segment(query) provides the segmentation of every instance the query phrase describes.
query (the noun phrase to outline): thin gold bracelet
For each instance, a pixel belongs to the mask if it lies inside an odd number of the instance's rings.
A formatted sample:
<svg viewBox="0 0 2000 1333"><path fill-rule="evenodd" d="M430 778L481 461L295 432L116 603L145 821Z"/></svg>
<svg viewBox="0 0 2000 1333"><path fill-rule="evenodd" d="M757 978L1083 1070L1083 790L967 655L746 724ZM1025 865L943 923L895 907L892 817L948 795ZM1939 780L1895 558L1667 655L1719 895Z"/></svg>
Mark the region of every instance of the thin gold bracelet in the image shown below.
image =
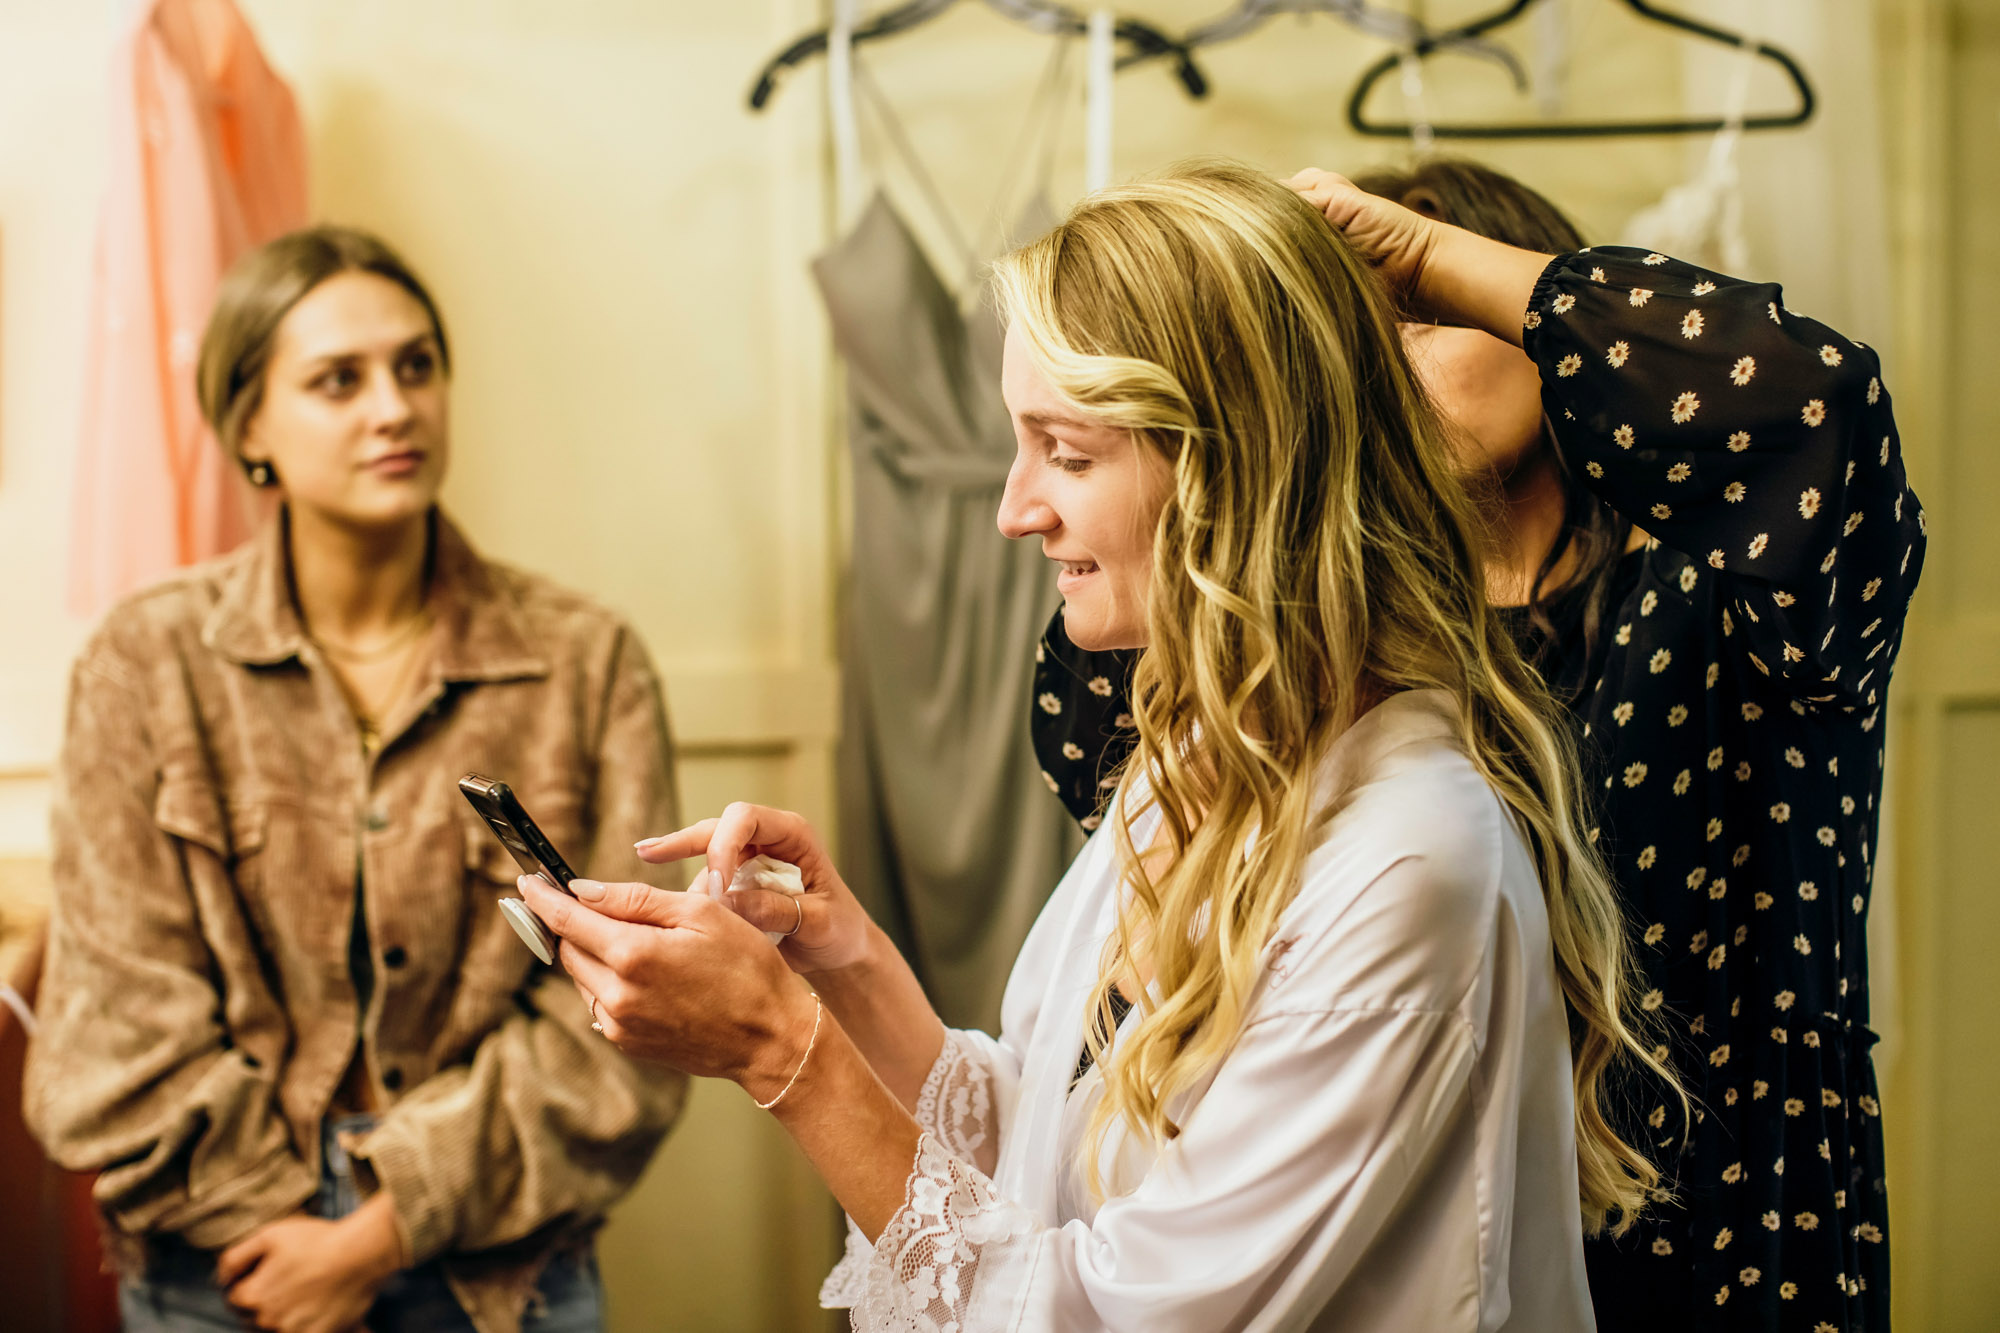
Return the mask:
<svg viewBox="0 0 2000 1333"><path fill-rule="evenodd" d="M820 1029L823 1012L823 1001L815 991L815 1021L808 1047L799 1065L783 1089L768 1102L756 1102L759 1109L769 1110L775 1107L791 1090L806 1067L815 1048Z"/></svg>

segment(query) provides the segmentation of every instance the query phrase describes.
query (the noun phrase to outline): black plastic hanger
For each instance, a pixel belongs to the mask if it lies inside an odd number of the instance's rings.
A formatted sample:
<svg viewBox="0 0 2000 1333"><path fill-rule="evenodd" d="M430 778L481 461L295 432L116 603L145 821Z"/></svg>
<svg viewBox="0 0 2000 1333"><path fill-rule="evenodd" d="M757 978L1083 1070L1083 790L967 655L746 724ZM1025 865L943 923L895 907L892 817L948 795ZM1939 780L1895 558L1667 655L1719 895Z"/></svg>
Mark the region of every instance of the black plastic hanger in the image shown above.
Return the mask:
<svg viewBox="0 0 2000 1333"><path fill-rule="evenodd" d="M1507 69L1519 92L1528 89L1527 75L1518 58L1505 47L1470 34L1432 32L1409 13L1359 0L1243 0L1234 8L1189 30L1181 39L1189 48L1207 47L1244 36L1280 16L1322 14L1339 19L1357 30L1407 48L1420 44L1424 50L1450 50L1491 60ZM1119 61L1122 66L1148 57L1136 53Z"/></svg>
<svg viewBox="0 0 2000 1333"><path fill-rule="evenodd" d="M1202 98L1208 93L1208 81L1193 59L1189 45L1142 21L1119 16L1114 25L1115 36L1130 49L1122 64L1138 59L1169 58L1180 81L1190 98ZM759 112L769 103L783 74L827 51L830 30L820 29L801 36L764 64L748 97L749 109ZM984 0L987 5L1008 18L1047 33L1084 34L1088 26L1083 16L1067 7L1042 0ZM883 39L912 29L948 10L957 0L911 0L855 27L851 39L856 44Z"/></svg>
<svg viewBox="0 0 2000 1333"><path fill-rule="evenodd" d="M1640 121L1466 124L1430 124L1429 131L1436 138L1489 139L1568 138L1698 134L1719 132L1727 123L1722 117ZM1790 113L1745 117L1741 124L1746 131L1798 127L1810 119L1817 103L1811 86L1796 59L1780 49L1660 8L1643 0L1622 0L1625 5L1646 20L1736 48L1749 46L1759 57L1779 64L1799 95L1799 106ZM1363 114L1364 104L1376 82L1397 67L1399 56L1390 55L1370 66L1361 76L1348 102L1348 123L1357 133L1377 137L1412 137L1411 123L1369 121ZM1412 53L1420 58L1450 39L1477 37L1513 21L1538 0L1516 0L1506 9L1437 34L1415 45Z"/></svg>

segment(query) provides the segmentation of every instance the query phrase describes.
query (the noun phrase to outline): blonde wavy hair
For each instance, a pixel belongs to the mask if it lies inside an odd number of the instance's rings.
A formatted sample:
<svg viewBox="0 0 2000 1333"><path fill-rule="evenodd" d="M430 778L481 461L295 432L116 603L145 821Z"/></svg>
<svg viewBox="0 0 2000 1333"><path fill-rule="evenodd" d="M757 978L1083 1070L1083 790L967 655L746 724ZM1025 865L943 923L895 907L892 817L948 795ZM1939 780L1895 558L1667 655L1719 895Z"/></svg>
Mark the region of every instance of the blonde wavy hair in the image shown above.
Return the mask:
<svg viewBox="0 0 2000 1333"><path fill-rule="evenodd" d="M1626 929L1605 871L1583 835L1579 763L1551 698L1486 604L1481 523L1429 401L1404 356L1390 299L1364 261L1294 191L1239 165L1193 163L1152 180L1093 193L1051 232L999 261L993 275L1000 306L1055 392L1082 415L1132 432L1171 463L1173 486L1155 524L1147 640L1132 687L1138 744L1123 774L1113 834L1131 896L1100 966L1103 992L1143 956L1158 988L1123 1045L1107 1060L1108 992L1085 1039L1106 1080L1082 1149L1091 1187L1102 1197L1101 1146L1118 1120L1159 1145L1179 1133L1166 1108L1221 1064L1239 1033L1262 971L1262 954L1325 825L1313 774L1334 741L1374 703L1397 690L1442 689L1458 702L1459 746L1512 811L1540 873L1558 977L1570 1010L1581 1211L1588 1231L1627 1229L1649 1196L1663 1197L1658 1170L1616 1131L1607 1112L1607 1073L1621 1059L1645 1067L1678 1093L1676 1078L1634 1031ZM1161 811L1163 839L1142 856L1131 829L1148 808Z"/></svg>

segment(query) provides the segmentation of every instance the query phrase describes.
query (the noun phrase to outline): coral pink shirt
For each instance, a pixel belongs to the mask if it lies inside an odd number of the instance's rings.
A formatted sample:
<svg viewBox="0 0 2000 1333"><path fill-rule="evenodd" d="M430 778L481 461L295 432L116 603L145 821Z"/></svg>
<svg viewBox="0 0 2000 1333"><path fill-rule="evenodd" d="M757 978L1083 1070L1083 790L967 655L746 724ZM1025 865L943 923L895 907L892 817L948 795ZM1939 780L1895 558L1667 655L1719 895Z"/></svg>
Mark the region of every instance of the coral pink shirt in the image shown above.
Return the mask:
<svg viewBox="0 0 2000 1333"><path fill-rule="evenodd" d="M237 468L220 450L197 409L194 374L201 336L221 276L245 250L307 222L306 155L302 128L291 92L265 61L245 20L229 0L145 0L113 60L111 169L101 218L88 341L86 396L78 454L70 591L73 609L93 616L126 593L178 568L233 548L255 527L257 503Z"/></svg>

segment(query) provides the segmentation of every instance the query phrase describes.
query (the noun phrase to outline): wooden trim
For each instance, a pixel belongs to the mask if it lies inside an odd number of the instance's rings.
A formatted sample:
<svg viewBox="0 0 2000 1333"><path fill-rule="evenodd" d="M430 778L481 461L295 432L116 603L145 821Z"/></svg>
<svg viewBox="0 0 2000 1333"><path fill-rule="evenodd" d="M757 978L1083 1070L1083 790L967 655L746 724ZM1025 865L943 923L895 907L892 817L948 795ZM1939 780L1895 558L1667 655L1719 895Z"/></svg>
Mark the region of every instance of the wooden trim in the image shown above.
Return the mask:
<svg viewBox="0 0 2000 1333"><path fill-rule="evenodd" d="M666 688L669 716L678 746L683 752L722 749L787 750L807 745L832 743L839 730L839 672L831 664L816 667L667 673Z"/></svg>
<svg viewBox="0 0 2000 1333"><path fill-rule="evenodd" d="M1948 1167L1939 1142L1941 1088L1947 1057L1938 1040L1940 938L1941 804L1936 798L1942 777L1951 694L1969 697L1985 673L1965 645L1963 617L1951 615L1953 584L1950 477L1958 413L1948 367L1956 301L1949 279L1955 241L1952 116L1953 70L1947 38L1948 6L1936 0L1877 5L1878 33L1884 40L1884 75L1896 98L1885 102L1885 149L1893 199L1896 317L1892 367L1904 453L1933 524L1925 574L1899 662L1893 725L1896 947L1898 1050L1884 1081L1885 1132L1894 1250L1894 1320L1903 1328L1932 1329L1940 1312L1936 1288L1939 1233L1935 1183Z"/></svg>
<svg viewBox="0 0 2000 1333"><path fill-rule="evenodd" d="M1919 623L1915 636L1923 646L1917 654L1905 652L1899 659L1899 673L1906 664L1919 665L1915 687L1927 699L1945 706L2000 701L2000 614L1981 612Z"/></svg>
<svg viewBox="0 0 2000 1333"><path fill-rule="evenodd" d="M804 747L831 745L839 731L839 671L831 663L815 666L665 671L665 687L670 721L681 757L699 757L719 753L781 753ZM52 775L53 756L0 756L0 783L44 781Z"/></svg>

